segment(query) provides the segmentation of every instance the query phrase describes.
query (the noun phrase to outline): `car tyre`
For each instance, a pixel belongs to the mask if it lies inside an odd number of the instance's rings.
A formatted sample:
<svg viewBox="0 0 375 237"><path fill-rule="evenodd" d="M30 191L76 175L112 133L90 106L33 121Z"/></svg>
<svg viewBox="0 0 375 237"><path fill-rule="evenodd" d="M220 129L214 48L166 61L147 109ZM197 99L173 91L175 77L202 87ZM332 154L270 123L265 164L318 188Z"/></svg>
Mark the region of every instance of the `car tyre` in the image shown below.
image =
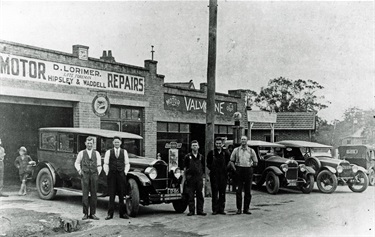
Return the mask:
<svg viewBox="0 0 375 237"><path fill-rule="evenodd" d="M42 168L38 173L36 181L36 185L38 194L40 198L46 200L50 200L54 198L56 196L57 190L54 189L54 185L52 175L49 169L47 168Z"/></svg>
<svg viewBox="0 0 375 237"><path fill-rule="evenodd" d="M182 199L173 201L172 204L173 205L174 209L177 213L181 213L185 212L185 209L186 211L188 205L188 201L186 197L183 195Z"/></svg>
<svg viewBox="0 0 375 237"><path fill-rule="evenodd" d="M267 192L271 194L276 194L279 190L280 186L280 182L279 177L273 172L271 171L267 173L266 178L266 182L265 180Z"/></svg>
<svg viewBox="0 0 375 237"><path fill-rule="evenodd" d="M314 187L314 175L310 174L308 175L307 176L307 177L305 181L307 182L303 184L301 186L301 191L306 194L311 193Z"/></svg>
<svg viewBox="0 0 375 237"><path fill-rule="evenodd" d="M372 186L374 186L375 184L375 173L374 169L371 169L368 176L369 181L369 185Z"/></svg>
<svg viewBox="0 0 375 237"><path fill-rule="evenodd" d="M127 212L129 216L134 217L138 215L139 209L140 196L139 189L137 182L133 179L129 179L128 181L129 185L128 184L129 190L129 198L127 198L126 202L126 206Z"/></svg>
<svg viewBox="0 0 375 237"><path fill-rule="evenodd" d="M336 175L331 172L327 170L322 170L318 175L316 180L319 190L323 193L328 193L326 194L332 193L335 191L338 185L338 181ZM327 189L327 184L328 184L333 187L328 188Z"/></svg>
<svg viewBox="0 0 375 237"><path fill-rule="evenodd" d="M368 186L369 182L369 180L367 176L364 172L360 171L359 170L355 176L355 180L359 180L361 181L359 185L361 186L358 189L353 182L350 182L353 180L349 180L348 183L348 187L349 187L351 191L356 192L362 192L366 190Z"/></svg>

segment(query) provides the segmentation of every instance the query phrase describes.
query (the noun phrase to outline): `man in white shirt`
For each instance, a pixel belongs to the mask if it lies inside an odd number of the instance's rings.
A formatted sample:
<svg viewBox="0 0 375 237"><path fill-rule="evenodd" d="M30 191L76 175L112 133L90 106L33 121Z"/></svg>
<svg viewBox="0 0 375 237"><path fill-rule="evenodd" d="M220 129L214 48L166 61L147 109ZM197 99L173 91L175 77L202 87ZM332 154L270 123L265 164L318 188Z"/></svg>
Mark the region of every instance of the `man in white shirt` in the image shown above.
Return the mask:
<svg viewBox="0 0 375 237"><path fill-rule="evenodd" d="M108 220L113 218L114 210L114 202L116 194L118 195L119 199L119 214L120 218L128 219L125 208L124 202L125 190L127 181L126 176L130 168L130 165L127 151L119 146L123 143L119 137L114 137L113 142L114 148L106 151L104 161L104 170L107 176L109 199L108 216L104 219Z"/></svg>
<svg viewBox="0 0 375 237"><path fill-rule="evenodd" d="M93 137L87 137L85 143L86 149L79 152L75 163L75 167L77 171L81 177L83 196L82 200L83 206L83 211L84 215L82 220L90 219L99 220L99 218L95 216L96 211L97 201L97 190L98 176L102 170L101 157L98 151L93 149ZM88 198L89 192L91 196L90 201L90 206Z"/></svg>

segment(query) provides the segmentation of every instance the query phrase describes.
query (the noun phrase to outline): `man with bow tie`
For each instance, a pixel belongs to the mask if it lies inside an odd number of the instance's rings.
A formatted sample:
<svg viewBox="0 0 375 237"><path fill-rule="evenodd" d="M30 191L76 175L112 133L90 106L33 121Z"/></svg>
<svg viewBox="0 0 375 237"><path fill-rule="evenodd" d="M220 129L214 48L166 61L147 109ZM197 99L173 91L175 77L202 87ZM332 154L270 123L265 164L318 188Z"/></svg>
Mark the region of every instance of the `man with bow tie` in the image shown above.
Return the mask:
<svg viewBox="0 0 375 237"><path fill-rule="evenodd" d="M126 182L126 176L130 168L129 160L127 151L121 148L120 146L122 142L120 137L114 137L113 142L114 148L106 151L104 160L104 164L103 168L107 176L109 199L108 216L104 219L108 220L113 218L115 203L115 197L117 193L119 200L119 216L124 219L128 219L125 208L124 201Z"/></svg>

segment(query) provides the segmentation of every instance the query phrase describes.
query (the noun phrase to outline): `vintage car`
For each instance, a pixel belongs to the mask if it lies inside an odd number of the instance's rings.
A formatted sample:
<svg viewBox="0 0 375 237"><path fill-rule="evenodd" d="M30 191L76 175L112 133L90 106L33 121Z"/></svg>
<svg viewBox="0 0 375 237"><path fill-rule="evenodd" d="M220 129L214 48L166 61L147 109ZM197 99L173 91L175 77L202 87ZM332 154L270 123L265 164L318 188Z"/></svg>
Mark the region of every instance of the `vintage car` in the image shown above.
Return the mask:
<svg viewBox="0 0 375 237"><path fill-rule="evenodd" d="M340 146L338 147L340 159L345 160L346 160L352 164L355 164L362 167L366 169L368 173L369 185L374 186L375 184L375 147L374 147L367 145L346 145L344 146Z"/></svg>
<svg viewBox="0 0 375 237"><path fill-rule="evenodd" d="M354 164L352 164L345 160L333 159L331 152L331 146L329 146L317 143L304 141L284 140L284 141L276 142L285 146L284 151L284 157L295 160L300 164L304 164L307 166L311 166L316 172L316 180L319 190L324 193L331 193L335 191L339 183L346 183L353 192L362 192L366 190L368 186L368 178L366 174L367 172L364 168Z"/></svg>
<svg viewBox="0 0 375 237"><path fill-rule="evenodd" d="M282 157L277 154L277 150L281 151L284 146L279 144L262 141L250 140L246 143L256 152L258 160L258 166L254 168L253 181L260 188L265 182L267 193L274 194L278 193L280 187L297 187L304 193L309 193L313 190L315 170L310 167L308 167L303 164L298 165L296 161ZM225 142L225 146L228 147L232 145L233 141L229 140Z"/></svg>
<svg viewBox="0 0 375 237"><path fill-rule="evenodd" d="M182 180L181 173L178 167L174 167L170 168L166 162L158 159L138 156L131 153L134 148L142 137L131 133L122 132L98 129L82 128L71 128L56 127L52 128L39 128L39 145L37 153L38 161L35 171L37 191L41 199L53 199L57 191L61 190L77 192L81 193L81 180L74 166L77 155L79 151L85 149L85 141L88 136L94 137L94 148L101 154L103 162L105 150L112 148L113 137L118 135L122 140L122 147L128 151L130 164L130 170L127 175L128 185L127 189L126 202L127 211L130 216L137 216L139 209L139 204L146 205L164 203L172 203L175 210L180 213L184 212L187 207L187 202L180 190L180 184ZM106 176L103 170L99 176L98 185L98 196L107 196L107 185Z"/></svg>

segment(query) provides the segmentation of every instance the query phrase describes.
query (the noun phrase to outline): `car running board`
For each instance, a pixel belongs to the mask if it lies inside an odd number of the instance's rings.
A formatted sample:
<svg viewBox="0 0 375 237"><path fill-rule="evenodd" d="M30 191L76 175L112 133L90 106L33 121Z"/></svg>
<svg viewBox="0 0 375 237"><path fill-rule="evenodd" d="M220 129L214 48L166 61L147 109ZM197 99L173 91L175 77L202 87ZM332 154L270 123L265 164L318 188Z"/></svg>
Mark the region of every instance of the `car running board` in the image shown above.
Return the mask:
<svg viewBox="0 0 375 237"><path fill-rule="evenodd" d="M77 193L82 195L82 191L80 190L73 189L69 188L63 188L59 187L57 188L53 188L58 191L63 191L77 194ZM97 193L97 197L103 197L108 196L108 194L102 193ZM90 194L89 195L90 197Z"/></svg>

